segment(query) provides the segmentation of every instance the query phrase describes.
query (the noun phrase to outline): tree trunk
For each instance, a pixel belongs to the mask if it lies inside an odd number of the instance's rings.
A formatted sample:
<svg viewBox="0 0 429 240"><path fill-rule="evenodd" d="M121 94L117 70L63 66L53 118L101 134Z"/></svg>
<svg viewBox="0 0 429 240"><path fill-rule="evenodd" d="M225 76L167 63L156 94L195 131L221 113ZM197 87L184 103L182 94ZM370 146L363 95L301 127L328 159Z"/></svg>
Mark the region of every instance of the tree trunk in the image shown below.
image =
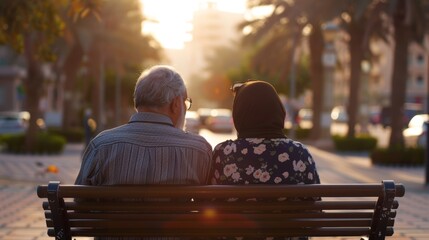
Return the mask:
<svg viewBox="0 0 429 240"><path fill-rule="evenodd" d="M313 126L311 134L311 138L314 140L320 139L321 135L321 122L322 112L324 104L323 100L324 78L324 71L322 61L322 57L324 46L322 31L319 24L315 23L317 24L313 24L313 30L309 38L309 44L311 59L310 69L310 73L312 81L312 88L313 94L312 98L313 110Z"/></svg>
<svg viewBox="0 0 429 240"><path fill-rule="evenodd" d="M36 42L34 38L39 38L36 34L29 33L24 35L24 50L25 58L27 62L27 76L24 82L25 92L26 93L25 104L24 103L26 110L30 113L31 119L30 117L29 127L26 133L25 140L25 152L31 152L35 149L37 138L37 134L38 128L36 120L41 117L41 113L39 107L39 103L41 96L43 92L43 76L38 59L36 59L35 48Z"/></svg>
<svg viewBox="0 0 429 240"><path fill-rule="evenodd" d="M359 114L360 99L361 77L361 62L364 56L364 49L362 46L363 42L364 32L362 28L357 23L353 24L354 23L350 24L350 28L349 35L350 33L349 49L351 56L351 71L349 84L349 99L347 108L348 120L348 127L347 138L355 138L356 134L355 128Z"/></svg>
<svg viewBox="0 0 429 240"><path fill-rule="evenodd" d="M101 60L98 49L97 50L93 49L90 56L89 67L88 73L90 76L89 80L90 78L92 81L90 85L89 83L89 90L91 93L91 100L90 98L91 104L93 117L96 121L97 125L97 132L99 132L101 128L100 127L100 118L101 120L100 111L100 97L101 99L100 92L100 76L101 72L100 67L101 63L100 62ZM106 109L102 109L103 111Z"/></svg>
<svg viewBox="0 0 429 240"><path fill-rule="evenodd" d="M73 94L75 91L75 85L77 73L81 65L81 61L83 56L83 51L79 44L74 44L63 66L63 71L65 76L64 91L63 112L63 118L62 125L63 129L68 129L72 127L77 123L83 122L78 118L79 114L76 111L73 106Z"/></svg>
<svg viewBox="0 0 429 240"><path fill-rule="evenodd" d="M410 27L405 24L405 20L406 6L405 1L401 0L397 5L396 11L393 17L395 30L394 35L395 43L393 72L391 84L391 109L390 113L391 123L391 133L389 141L389 148L404 147L404 139L402 133L403 127L404 105L406 94L406 84L408 73L408 48L410 36Z"/></svg>

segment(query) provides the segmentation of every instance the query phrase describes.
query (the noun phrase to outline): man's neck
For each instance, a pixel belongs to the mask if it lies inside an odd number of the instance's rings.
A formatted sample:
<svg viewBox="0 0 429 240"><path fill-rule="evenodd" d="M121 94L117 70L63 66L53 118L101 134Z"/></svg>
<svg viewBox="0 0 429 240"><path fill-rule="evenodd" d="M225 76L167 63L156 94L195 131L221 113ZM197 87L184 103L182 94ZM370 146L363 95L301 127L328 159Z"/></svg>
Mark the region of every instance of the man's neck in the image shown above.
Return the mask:
<svg viewBox="0 0 429 240"><path fill-rule="evenodd" d="M171 112L168 111L168 107L139 107L137 110L137 112L146 113L153 113L163 115L169 118L173 123L174 126L174 122L172 117Z"/></svg>

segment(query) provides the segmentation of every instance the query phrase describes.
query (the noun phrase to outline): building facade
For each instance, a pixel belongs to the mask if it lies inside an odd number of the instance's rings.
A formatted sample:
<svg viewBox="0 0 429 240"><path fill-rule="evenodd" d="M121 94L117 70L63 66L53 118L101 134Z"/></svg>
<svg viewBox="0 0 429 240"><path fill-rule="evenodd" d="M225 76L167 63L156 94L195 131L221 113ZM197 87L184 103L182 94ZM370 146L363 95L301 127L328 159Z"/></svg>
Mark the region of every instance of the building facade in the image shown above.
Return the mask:
<svg viewBox="0 0 429 240"><path fill-rule="evenodd" d="M238 25L244 21L244 14L228 12L219 10L217 6L214 2L208 1L198 7L200 8L196 10L191 21L192 29L190 33L192 37L190 41L185 43L184 49L167 49L166 54L170 61L169 61L183 76L185 80L192 78L193 74L203 78L208 76L205 68L207 64L207 58L215 54L216 49L221 46L228 47L234 46L241 38L241 33L238 29Z"/></svg>
<svg viewBox="0 0 429 240"><path fill-rule="evenodd" d="M23 101L25 96L25 92L23 86L23 80L26 76L25 69L19 66L16 62L19 57L14 54L12 50L5 46L0 46L0 111L21 111L23 107Z"/></svg>
<svg viewBox="0 0 429 240"><path fill-rule="evenodd" d="M381 41L373 41L370 46L373 54L371 59L363 61L361 65L362 69L361 78L361 101L373 108L379 108L390 105L390 100L394 58L394 43L387 43ZM420 104L422 109L427 109L429 88L428 84L429 74L429 35L427 35L422 45L415 43L411 43L409 47L408 56L403 56L408 58L408 74L406 92L406 103L411 103ZM346 42L342 41L337 41L335 45L337 57L339 63L335 71L334 84L335 88L334 91L335 105L347 105L349 93L350 65L350 55ZM339 32L339 39L344 39L343 33Z"/></svg>

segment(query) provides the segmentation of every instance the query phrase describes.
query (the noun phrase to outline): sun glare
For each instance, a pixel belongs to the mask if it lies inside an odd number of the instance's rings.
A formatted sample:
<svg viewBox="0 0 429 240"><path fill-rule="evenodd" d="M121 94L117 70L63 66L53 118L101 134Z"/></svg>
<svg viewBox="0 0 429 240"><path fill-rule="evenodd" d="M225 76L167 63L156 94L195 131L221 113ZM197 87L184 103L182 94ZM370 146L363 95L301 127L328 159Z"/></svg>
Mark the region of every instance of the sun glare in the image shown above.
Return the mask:
<svg viewBox="0 0 429 240"><path fill-rule="evenodd" d="M192 27L191 22L194 11L198 9L209 1L216 4L218 9L220 10L232 12L245 12L246 0L235 0L233 1L227 0L151 0L140 0L142 5L142 10L145 17L150 20L144 22L142 26L142 32L148 34L152 34L161 44L165 48L182 49L185 42L191 40L191 35Z"/></svg>

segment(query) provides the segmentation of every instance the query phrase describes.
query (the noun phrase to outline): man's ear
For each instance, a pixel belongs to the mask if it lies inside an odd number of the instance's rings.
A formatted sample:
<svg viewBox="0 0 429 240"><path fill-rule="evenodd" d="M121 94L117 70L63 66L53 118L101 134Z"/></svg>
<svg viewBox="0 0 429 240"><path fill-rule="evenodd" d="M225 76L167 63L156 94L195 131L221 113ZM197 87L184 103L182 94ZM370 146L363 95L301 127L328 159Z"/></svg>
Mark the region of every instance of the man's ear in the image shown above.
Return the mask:
<svg viewBox="0 0 429 240"><path fill-rule="evenodd" d="M169 108L170 106L170 111L175 114L176 114L181 111L181 96L178 96L174 98L172 102L171 101Z"/></svg>

